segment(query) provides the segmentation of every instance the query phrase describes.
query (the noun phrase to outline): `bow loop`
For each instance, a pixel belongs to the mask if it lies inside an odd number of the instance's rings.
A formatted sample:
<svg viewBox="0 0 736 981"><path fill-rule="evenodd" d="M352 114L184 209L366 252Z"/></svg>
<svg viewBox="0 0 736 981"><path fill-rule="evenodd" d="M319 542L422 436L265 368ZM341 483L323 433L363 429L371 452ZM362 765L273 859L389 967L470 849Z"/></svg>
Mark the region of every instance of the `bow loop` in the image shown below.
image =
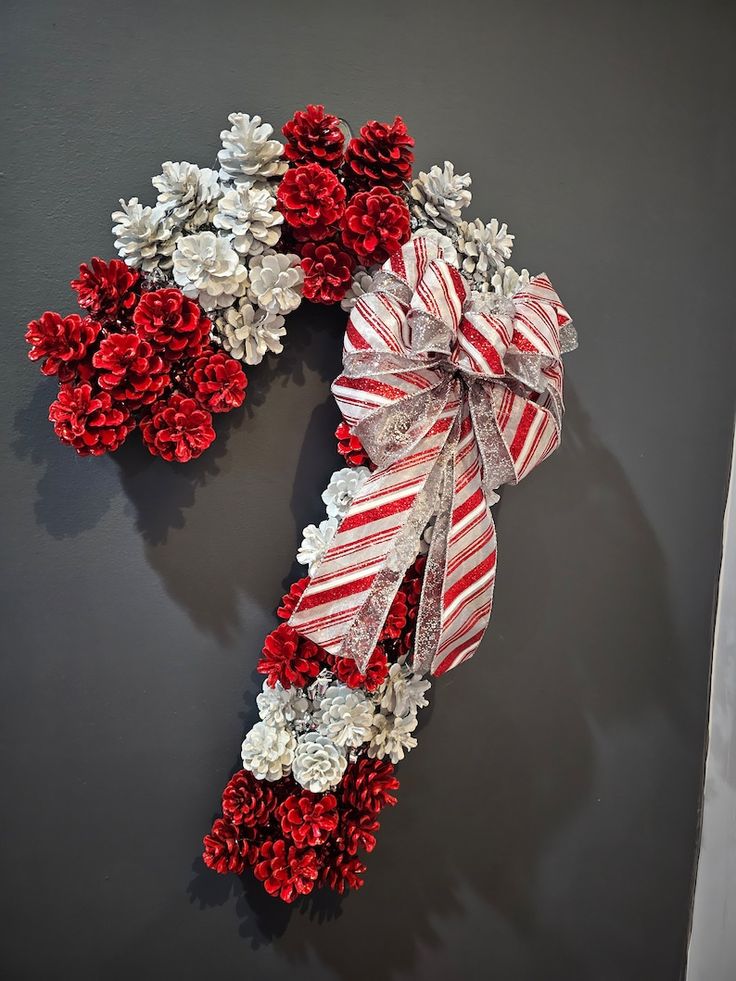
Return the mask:
<svg viewBox="0 0 736 981"><path fill-rule="evenodd" d="M468 290L458 270L439 256L425 264L409 305L408 319L411 327L411 349L416 355L439 354L450 356L455 345L457 332L462 316Z"/></svg>
<svg viewBox="0 0 736 981"><path fill-rule="evenodd" d="M505 373L504 359L513 335L512 319L509 315L494 314L469 310L464 316L459 326L456 346L453 355L453 361L459 369L469 374L487 378L502 378Z"/></svg>

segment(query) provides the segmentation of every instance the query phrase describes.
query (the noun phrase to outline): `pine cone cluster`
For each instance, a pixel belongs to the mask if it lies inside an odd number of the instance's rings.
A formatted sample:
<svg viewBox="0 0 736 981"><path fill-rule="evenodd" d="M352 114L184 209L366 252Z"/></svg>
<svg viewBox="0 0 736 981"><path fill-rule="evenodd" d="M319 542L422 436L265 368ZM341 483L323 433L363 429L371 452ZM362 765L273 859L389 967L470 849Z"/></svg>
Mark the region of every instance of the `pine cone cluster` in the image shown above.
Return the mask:
<svg viewBox="0 0 736 981"><path fill-rule="evenodd" d="M147 279L118 259L105 262L97 257L80 267L79 277L71 282L86 316L48 312L29 324L26 333L30 360L40 361L42 373L59 377L59 395L50 407L49 418L59 439L84 456L115 452L137 426L149 451L168 460L185 462L201 454L215 439L211 413L228 411L243 403L247 381L240 365L209 343L211 324L199 305L176 288L150 289Z"/></svg>
<svg viewBox="0 0 736 981"><path fill-rule="evenodd" d="M344 301L350 292L354 299L365 289L366 266L379 264L410 237L407 182L411 178L413 141L399 116L391 124L371 121L346 146L342 123L337 117L325 112L324 107L311 105L296 114L282 129L286 139L285 157L293 164L279 185L277 204L285 219L286 233L301 256L304 273L304 296L314 302L330 304ZM364 266L356 272L359 262Z"/></svg>

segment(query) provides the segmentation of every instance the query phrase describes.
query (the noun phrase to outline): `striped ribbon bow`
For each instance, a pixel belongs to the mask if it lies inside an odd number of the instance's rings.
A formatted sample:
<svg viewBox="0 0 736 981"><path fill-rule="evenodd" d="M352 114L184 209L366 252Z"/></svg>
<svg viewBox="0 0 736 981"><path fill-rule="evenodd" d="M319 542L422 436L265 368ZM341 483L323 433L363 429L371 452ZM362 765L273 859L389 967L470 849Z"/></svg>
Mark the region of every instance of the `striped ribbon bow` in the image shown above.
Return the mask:
<svg viewBox="0 0 736 981"><path fill-rule="evenodd" d="M416 559L420 537L432 517L435 523L426 563L415 636L414 669L439 675L470 657L477 648L490 619L496 563L496 534L490 509L500 485L517 482L559 445L563 407L561 353L576 346L571 321L545 274L535 277L510 299L500 298L490 313L474 309L467 282L433 239L416 236L386 262L371 292L361 297L351 315L344 341L343 372L331 389L348 425L363 444L376 468L352 503L291 618L293 628L335 655L353 658L364 671L408 566Z"/></svg>

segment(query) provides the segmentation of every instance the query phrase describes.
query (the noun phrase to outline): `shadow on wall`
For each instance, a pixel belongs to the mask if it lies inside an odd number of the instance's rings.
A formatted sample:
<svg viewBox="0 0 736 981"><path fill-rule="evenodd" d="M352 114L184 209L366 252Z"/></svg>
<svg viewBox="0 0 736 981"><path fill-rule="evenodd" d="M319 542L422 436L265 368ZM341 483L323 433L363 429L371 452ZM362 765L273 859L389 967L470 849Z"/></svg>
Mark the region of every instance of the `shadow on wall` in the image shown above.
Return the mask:
<svg viewBox="0 0 736 981"><path fill-rule="evenodd" d="M591 965L580 947L580 933L559 928L541 877L541 864L562 832L590 804L601 763L594 754L593 730L628 722L655 711L677 716L678 706L667 658L674 646L663 555L619 464L595 437L573 392L569 392L564 447L528 484L530 500L498 520L501 548L496 613L477 658L439 681L433 689L434 725L424 726L419 747L400 768L399 808L385 813L377 849L369 858L366 888L347 899L319 893L289 907L269 898L250 874L241 880L214 875L197 860L189 889L191 901L206 909L235 898L243 936L253 948L272 944L296 966L319 959L341 979L374 981L380 952L371 954L375 937L392 956L380 975L397 979L448 942L440 933L471 913L478 896L492 912L483 914L492 969L494 939L517 951L523 977L588 981ZM652 911L639 936L627 936L623 955L640 964L648 960L651 942L686 906L687 874L668 866L635 882L638 907ZM565 881L582 884L583 894L601 898L598 914L604 920L627 908L637 859L616 851L616 832L604 826L611 839L612 872L604 890L596 892L600 870L589 868L589 851L576 839ZM645 850L662 830L647 823L646 806L626 782L620 790ZM652 954L658 966L671 963L671 951ZM533 576L534 597L520 585ZM619 820L619 800L608 820Z"/></svg>
<svg viewBox="0 0 736 981"><path fill-rule="evenodd" d="M271 539L269 523L256 520L261 501L245 499L248 476L260 462L252 457L251 440L231 441L230 436L269 411L283 426L289 424L275 389L305 385L306 373L316 374L325 387L325 401L315 409L306 430L299 460L299 485L316 489L302 500L295 490L291 500L296 533L319 513L321 485L340 462L331 437L339 417L328 387L339 370L343 313L339 309L317 310L306 305L288 319L289 334L284 352L248 369L248 393L244 407L214 420L218 439L200 458L182 466L151 457L136 431L116 454L102 458L79 458L70 448L59 445L46 418L55 389L51 380L41 380L30 404L16 414L14 452L44 470L36 483L36 520L55 538L75 537L97 526L122 490L134 509L136 527L143 540L146 558L163 581L170 596L186 610L196 627L227 643L237 631L240 593L245 592L268 609L276 603L268 579L257 572ZM267 432L270 440L278 439L278 426L261 421L261 432ZM206 505L193 507L201 494L207 494ZM270 454L274 466L279 466L278 454Z"/></svg>
<svg viewBox="0 0 736 981"><path fill-rule="evenodd" d="M279 505L279 495L283 495L283 465L278 453L279 434L292 423L276 389L305 384L306 372L317 375L325 390L324 403L315 408L303 438L298 468L300 485L315 488L315 493L293 503L295 543L303 525L315 519L321 487L339 461L332 436L339 416L329 393L329 383L338 372L340 360L339 328L343 316L339 310L315 313L313 309L289 318L290 341L282 354L248 370L248 397L243 408L219 420L218 441L199 460L181 467L156 461L139 466L132 455L119 456L121 485L135 510L137 527L143 538L147 561L162 579L170 596L187 612L196 627L227 643L236 637L240 626L240 597L246 593L261 609L272 609L280 597L274 594L272 576L262 574L268 568L273 547L273 523L287 521L286 503ZM246 439L226 440L232 430L249 426L253 418L257 421ZM192 508L197 494L207 494L198 507ZM267 453L258 454L265 439L268 443ZM138 458L147 451L133 447Z"/></svg>

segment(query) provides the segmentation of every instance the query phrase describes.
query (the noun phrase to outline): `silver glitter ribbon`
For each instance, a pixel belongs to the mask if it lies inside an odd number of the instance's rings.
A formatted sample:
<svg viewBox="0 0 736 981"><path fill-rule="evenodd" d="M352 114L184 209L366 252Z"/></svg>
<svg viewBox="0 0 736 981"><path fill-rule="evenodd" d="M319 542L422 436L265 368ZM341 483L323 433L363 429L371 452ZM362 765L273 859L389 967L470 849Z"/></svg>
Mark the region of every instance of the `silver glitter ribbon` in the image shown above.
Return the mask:
<svg viewBox="0 0 736 981"><path fill-rule="evenodd" d="M445 260L440 245L425 238L415 238L387 262L372 288L356 305L346 331L342 373L332 388L345 418L376 467L349 509L290 620L295 629L337 656L353 658L363 671L375 648L395 594L418 551L419 540L429 521L435 519L415 630L413 665L416 671L440 674L474 654L490 618L496 562L496 536L490 509L502 484L517 482L555 449L560 439L563 409L561 354L576 345L571 320L546 276L535 277L518 293L477 310L470 301L470 288L456 267Z"/></svg>

